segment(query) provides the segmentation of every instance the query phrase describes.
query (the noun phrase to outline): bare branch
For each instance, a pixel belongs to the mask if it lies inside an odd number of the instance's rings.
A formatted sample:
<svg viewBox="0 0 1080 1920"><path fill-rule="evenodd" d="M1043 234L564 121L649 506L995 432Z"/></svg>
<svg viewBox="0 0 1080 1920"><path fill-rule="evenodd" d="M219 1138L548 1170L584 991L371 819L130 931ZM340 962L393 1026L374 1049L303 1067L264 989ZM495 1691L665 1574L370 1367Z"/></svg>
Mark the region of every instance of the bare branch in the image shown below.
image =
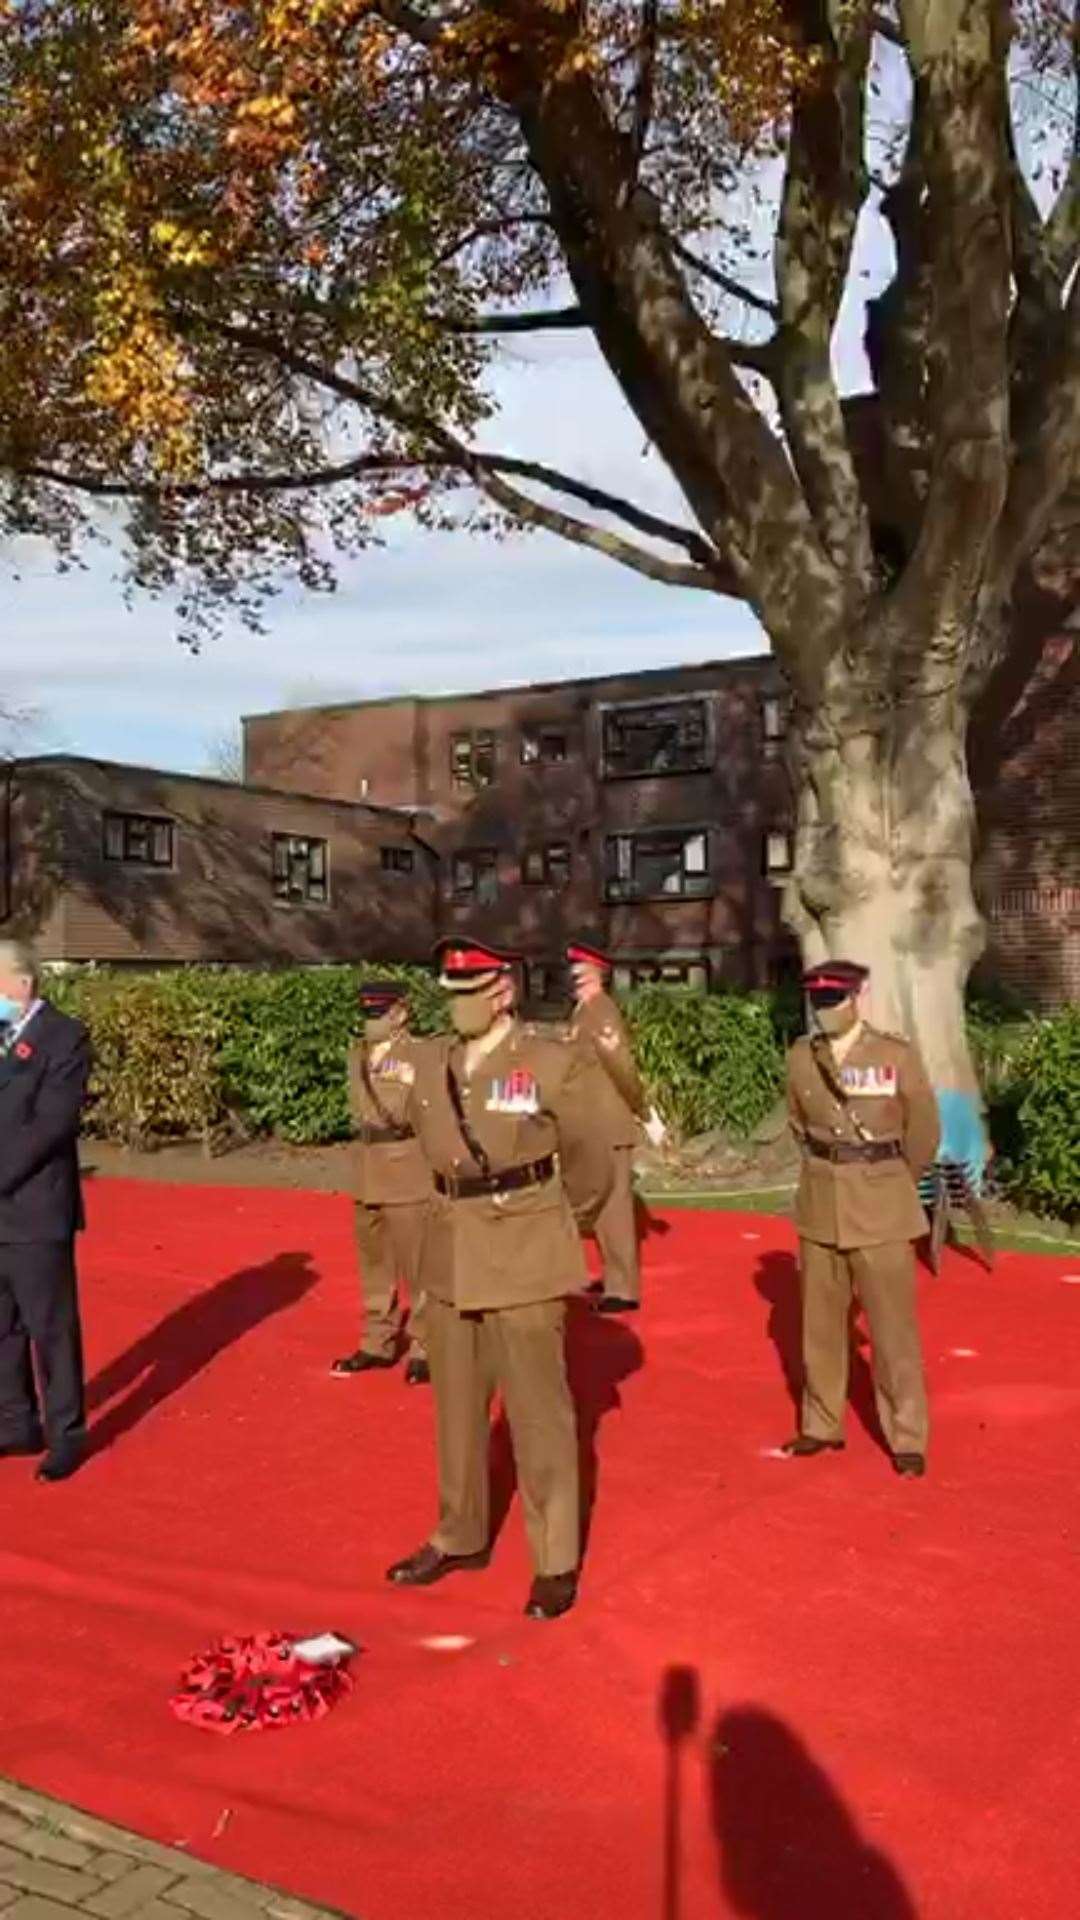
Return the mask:
<svg viewBox="0 0 1080 1920"><path fill-rule="evenodd" d="M864 599L874 591L875 569L868 517L847 437L839 393L832 367L832 339L849 268L856 227L866 187L863 147L864 95L872 38L870 8L867 4L848 10L837 9L821 26L820 49L824 65L817 84L797 98L793 112L775 255L780 311L778 399L787 440L825 548Z"/></svg>
<svg viewBox="0 0 1080 1920"><path fill-rule="evenodd" d="M478 475L478 482L493 501L525 524L539 527L573 543L592 549L648 577L665 584L721 592L723 588L715 572L689 563L673 562L656 556L616 535L537 502L493 473Z"/></svg>
<svg viewBox="0 0 1080 1920"><path fill-rule="evenodd" d="M1011 285L1005 12L994 0L899 0L917 86L923 87L929 266L935 287L930 342L931 381L928 404L936 425L933 464L917 543L892 599L894 617L913 631L935 630L942 645L965 646L977 608L988 545L1005 496L1009 447L1008 326Z"/></svg>
<svg viewBox="0 0 1080 1920"><path fill-rule="evenodd" d="M465 335L518 334L560 330L579 330L587 328L589 323L579 305L529 312L461 317L450 315L431 315L434 324L451 333Z"/></svg>
<svg viewBox="0 0 1080 1920"><path fill-rule="evenodd" d="M1073 137L1070 164L1046 227L1046 242L1052 269L1063 286L1080 253L1080 0L1076 0L1073 12L1073 68L1074 102Z"/></svg>
<svg viewBox="0 0 1080 1920"><path fill-rule="evenodd" d="M676 237L671 237L669 243L674 254L693 271L709 281L730 296L775 320L779 312L777 303L749 289L710 262L703 259Z"/></svg>
<svg viewBox="0 0 1080 1920"><path fill-rule="evenodd" d="M658 31L659 0L643 0L642 19L639 54L639 72L635 94L631 140L636 176L644 150L653 111Z"/></svg>
<svg viewBox="0 0 1080 1920"><path fill-rule="evenodd" d="M998 600L1008 595L1020 567L1032 557L1044 538L1058 503L1080 473L1080 278L1074 280L1067 305L1059 323L1057 344L1049 353L1044 380L1032 399L1030 419L1017 434L1008 493L998 525L989 575L988 595ZM1046 342L1042 351L1047 361Z"/></svg>

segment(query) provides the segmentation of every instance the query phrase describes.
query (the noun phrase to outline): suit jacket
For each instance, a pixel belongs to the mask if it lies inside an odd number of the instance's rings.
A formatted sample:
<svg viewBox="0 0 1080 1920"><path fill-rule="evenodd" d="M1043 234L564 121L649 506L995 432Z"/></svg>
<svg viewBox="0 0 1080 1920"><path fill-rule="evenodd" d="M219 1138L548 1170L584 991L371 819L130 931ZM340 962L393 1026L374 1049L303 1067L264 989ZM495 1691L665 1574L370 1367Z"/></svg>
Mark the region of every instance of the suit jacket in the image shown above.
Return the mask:
<svg viewBox="0 0 1080 1920"><path fill-rule="evenodd" d="M794 1214L798 1232L807 1240L845 1250L919 1238L926 1230L926 1218L918 1197L917 1183L936 1154L939 1128L937 1105L917 1049L904 1040L865 1026L839 1066L833 1062L832 1075L847 1096L842 1103L831 1094L815 1061L807 1038L797 1041L788 1060L788 1104L792 1127L799 1139L814 1138L826 1143L860 1143L864 1138L854 1120L875 1140L899 1142L901 1156L876 1162L834 1164L805 1152Z"/></svg>
<svg viewBox="0 0 1080 1920"><path fill-rule="evenodd" d="M83 1224L77 1141L90 1067L89 1039L84 1026L44 1002L0 1064L0 1244L24 1244L67 1241Z"/></svg>
<svg viewBox="0 0 1080 1920"><path fill-rule="evenodd" d="M504 1171L557 1155L555 1174L543 1183L504 1193L460 1198L434 1193L423 1250L421 1279L424 1291L463 1310L487 1310L548 1301L583 1290L587 1275L577 1224L591 1224L611 1188L611 1155L593 1124L593 1075L577 1048L515 1020L505 1039L484 1058L469 1081L464 1075L462 1043L441 1037L418 1043L417 1069L409 1110L431 1170L446 1178L475 1176L479 1170L458 1122L448 1090L447 1067L453 1068L460 1092L466 1127L487 1158L492 1172Z"/></svg>
<svg viewBox="0 0 1080 1920"><path fill-rule="evenodd" d="M350 1111L358 1142L356 1166L356 1196L365 1206L423 1204L432 1197L432 1175L406 1112L416 1075L417 1048L423 1044L410 1035L402 1035L375 1059L367 1042L357 1039L350 1048L348 1066ZM372 1133L384 1132L389 1124L401 1127L407 1136L399 1140L372 1140Z"/></svg>
<svg viewBox="0 0 1080 1920"><path fill-rule="evenodd" d="M570 1036L597 1069L595 1076L595 1123L609 1147L633 1147L641 1143L640 1119L646 1112L646 1094L637 1068L627 1027L614 1000L603 992L576 1008L570 1024Z"/></svg>

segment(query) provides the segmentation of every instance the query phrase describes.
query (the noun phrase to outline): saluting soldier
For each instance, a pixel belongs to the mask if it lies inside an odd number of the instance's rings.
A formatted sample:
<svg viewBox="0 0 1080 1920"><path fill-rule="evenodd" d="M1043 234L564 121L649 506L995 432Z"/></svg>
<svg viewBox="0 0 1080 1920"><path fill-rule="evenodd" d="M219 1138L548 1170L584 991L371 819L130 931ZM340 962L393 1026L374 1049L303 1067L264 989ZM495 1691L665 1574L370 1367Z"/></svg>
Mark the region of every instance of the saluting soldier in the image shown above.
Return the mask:
<svg viewBox="0 0 1080 1920"><path fill-rule="evenodd" d="M525 1611L532 1618L551 1619L569 1610L576 1598L580 1553L580 1494L576 1418L567 1380L564 1346L567 1298L585 1288L586 1271L576 1219L592 1224L610 1182L609 1157L593 1123L590 1070L578 1050L516 1019L515 956L472 940L441 941L442 983L450 994L454 1036L425 1042L418 1056L409 1112L434 1175L435 1194L424 1244L426 1335L436 1402L440 1520L429 1541L387 1571L397 1585L428 1585L455 1571L485 1567L489 1557L489 1410L494 1391L500 1391L510 1430L535 1574Z"/></svg>
<svg viewBox="0 0 1080 1920"><path fill-rule="evenodd" d="M927 1230L917 1185L938 1148L937 1105L916 1046L872 1027L866 1019L869 969L853 962L837 961L813 967L803 976L810 1032L791 1049L788 1066L788 1114L804 1154L794 1213L801 1243L804 1386L800 1432L784 1451L801 1457L841 1448L849 1369L850 1311L853 1295L861 1301L870 1326L874 1388L879 1419L898 1474L920 1476L925 1472L928 1414L916 1310L914 1242Z"/></svg>
<svg viewBox="0 0 1080 1920"><path fill-rule="evenodd" d="M603 1070L595 1075L596 1093L595 1125L612 1155L612 1187L596 1223L595 1234L604 1263L597 1310L604 1313L625 1313L639 1309L641 1292L639 1244L632 1174L634 1149L641 1141L641 1124L646 1112L646 1097L624 1018L607 989L613 962L596 946L580 940L569 944L565 953L572 977L575 1006L570 1028L571 1037Z"/></svg>
<svg viewBox="0 0 1080 1920"><path fill-rule="evenodd" d="M410 1034L407 989L399 983L377 981L361 984L359 998L365 1021L363 1034L350 1048L348 1067L350 1108L357 1140L355 1228L364 1316L363 1342L356 1351L333 1362L332 1372L340 1377L394 1366L401 1348L404 1316L403 1281L409 1298L407 1386L425 1385L430 1378L422 1331L423 1303L419 1285L420 1253L426 1215L433 1191L431 1174L407 1112L421 1042Z"/></svg>

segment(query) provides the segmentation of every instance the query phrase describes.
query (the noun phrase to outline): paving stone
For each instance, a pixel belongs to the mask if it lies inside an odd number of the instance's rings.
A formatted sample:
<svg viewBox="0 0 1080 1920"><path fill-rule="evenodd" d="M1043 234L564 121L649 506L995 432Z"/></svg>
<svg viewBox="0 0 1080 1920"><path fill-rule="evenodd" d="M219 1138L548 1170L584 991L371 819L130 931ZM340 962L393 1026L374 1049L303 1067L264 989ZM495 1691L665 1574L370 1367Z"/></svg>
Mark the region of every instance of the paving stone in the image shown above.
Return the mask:
<svg viewBox="0 0 1080 1920"><path fill-rule="evenodd" d="M130 1873L108 1886L105 1890L82 1903L84 1911L95 1915L100 1920L125 1920L138 1909L159 1896L177 1881L180 1871L177 1867L170 1871L151 1865L133 1863Z"/></svg>
<svg viewBox="0 0 1080 1920"><path fill-rule="evenodd" d="M93 1847L101 1847L113 1852L121 1852L139 1861L143 1861L187 1875L213 1874L219 1870L210 1864L191 1857L182 1849L169 1847L73 1810L63 1817L63 1827L66 1834Z"/></svg>
<svg viewBox="0 0 1080 1920"><path fill-rule="evenodd" d="M32 1822L21 1815L6 1809L0 1809L0 1842L6 1842L36 1857L53 1861L59 1865L77 1868L88 1867L95 1856L91 1848L56 1831L51 1821Z"/></svg>
<svg viewBox="0 0 1080 1920"><path fill-rule="evenodd" d="M59 1904L50 1899L31 1895L20 1897L5 1910L6 1920L72 1920L71 1909Z"/></svg>
<svg viewBox="0 0 1080 1920"><path fill-rule="evenodd" d="M93 1873L108 1884L114 1882L131 1872L139 1857L117 1851L95 1853L93 1860Z"/></svg>
<svg viewBox="0 0 1080 1920"><path fill-rule="evenodd" d="M87 1873L72 1870L44 1860L36 1859L3 1845L0 1849L0 1878L24 1892L36 1894L74 1906L100 1891L102 1883Z"/></svg>
<svg viewBox="0 0 1080 1920"><path fill-rule="evenodd" d="M169 1903L197 1916L199 1920L252 1920L252 1916L264 1912L257 1895L259 1888L247 1889L244 1882L231 1877L216 1876L213 1880L200 1879L181 1882L164 1896Z"/></svg>

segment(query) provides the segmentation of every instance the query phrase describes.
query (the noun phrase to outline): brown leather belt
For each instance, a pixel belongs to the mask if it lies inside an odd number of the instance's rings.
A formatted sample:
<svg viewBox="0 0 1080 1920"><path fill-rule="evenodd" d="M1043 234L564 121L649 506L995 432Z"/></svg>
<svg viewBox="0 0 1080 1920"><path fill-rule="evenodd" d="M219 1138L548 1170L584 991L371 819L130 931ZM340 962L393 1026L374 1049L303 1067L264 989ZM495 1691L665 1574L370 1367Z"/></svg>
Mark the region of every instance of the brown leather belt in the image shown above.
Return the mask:
<svg viewBox="0 0 1080 1920"><path fill-rule="evenodd" d="M410 1140L416 1137L413 1129L406 1126L397 1127L389 1126L371 1126L363 1125L361 1135L361 1144L366 1145L377 1145Z"/></svg>
<svg viewBox="0 0 1080 1920"><path fill-rule="evenodd" d="M806 1148L812 1156L837 1164L866 1163L878 1163L902 1157L903 1151L900 1141L890 1140L861 1143L837 1142L823 1142L807 1135L805 1142Z"/></svg>
<svg viewBox="0 0 1080 1920"><path fill-rule="evenodd" d="M544 1184L553 1177L555 1169L555 1156L551 1154L531 1163L493 1172L488 1175L445 1176L438 1173L433 1177L438 1194L456 1199L495 1195Z"/></svg>

